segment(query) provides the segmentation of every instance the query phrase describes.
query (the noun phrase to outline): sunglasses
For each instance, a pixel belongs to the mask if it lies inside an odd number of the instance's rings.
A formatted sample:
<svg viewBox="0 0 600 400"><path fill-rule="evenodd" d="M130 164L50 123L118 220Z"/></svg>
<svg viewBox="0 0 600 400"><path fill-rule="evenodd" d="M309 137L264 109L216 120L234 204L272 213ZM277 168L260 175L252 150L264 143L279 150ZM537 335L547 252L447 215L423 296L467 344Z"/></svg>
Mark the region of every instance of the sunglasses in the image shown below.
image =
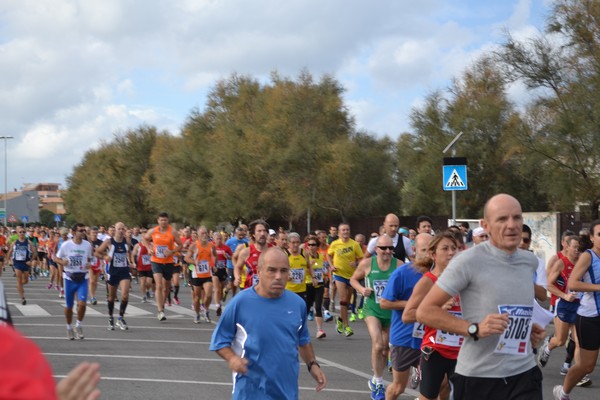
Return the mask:
<svg viewBox="0 0 600 400"><path fill-rule="evenodd" d="M87 231L84 229L78 229L77 232L85 233Z"/></svg>
<svg viewBox="0 0 600 400"><path fill-rule="evenodd" d="M308 243L308 246L317 246L317 244L315 243Z"/></svg>
<svg viewBox="0 0 600 400"><path fill-rule="evenodd" d="M378 246L376 247L383 251L387 250L391 251L395 249L394 248L393 246Z"/></svg>

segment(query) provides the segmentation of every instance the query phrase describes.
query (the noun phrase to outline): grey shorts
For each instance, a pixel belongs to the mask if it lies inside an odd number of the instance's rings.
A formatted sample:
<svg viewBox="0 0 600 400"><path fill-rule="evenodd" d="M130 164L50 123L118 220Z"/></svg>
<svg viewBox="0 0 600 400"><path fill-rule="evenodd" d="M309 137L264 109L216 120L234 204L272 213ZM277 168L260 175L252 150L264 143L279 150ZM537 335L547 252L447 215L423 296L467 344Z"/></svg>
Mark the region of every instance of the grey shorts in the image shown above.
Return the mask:
<svg viewBox="0 0 600 400"><path fill-rule="evenodd" d="M416 367L419 365L421 352L420 349L415 349L408 347L390 345L390 354L393 371L394 370L398 372L403 372L410 368L411 366Z"/></svg>

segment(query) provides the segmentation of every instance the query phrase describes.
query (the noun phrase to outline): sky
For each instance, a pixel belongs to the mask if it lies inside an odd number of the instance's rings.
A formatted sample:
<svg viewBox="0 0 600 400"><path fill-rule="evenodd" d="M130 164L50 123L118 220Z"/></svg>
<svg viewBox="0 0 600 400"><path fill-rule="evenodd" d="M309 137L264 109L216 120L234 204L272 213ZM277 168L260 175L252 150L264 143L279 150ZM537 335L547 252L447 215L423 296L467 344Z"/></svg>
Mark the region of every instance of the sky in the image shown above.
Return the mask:
<svg viewBox="0 0 600 400"><path fill-rule="evenodd" d="M4 190L4 163L8 165L7 191L19 189L26 183L53 182L66 186L66 179L88 151L128 130L147 125L178 135L186 119L195 108L203 111L208 93L218 80L236 73L252 76L266 83L272 70L293 79L305 68L317 79L323 74L332 74L345 87L344 100L359 129L395 139L402 133L411 131L409 116L412 109L420 106L428 93L446 87L479 57L503 42L506 30L519 39L530 37L542 31L551 6L550 0L325 0L176 0L172 1L144 0L0 0L0 136L13 136L0 142L0 191ZM524 93L516 87L510 92L516 102ZM9 157L4 157L4 144Z"/></svg>

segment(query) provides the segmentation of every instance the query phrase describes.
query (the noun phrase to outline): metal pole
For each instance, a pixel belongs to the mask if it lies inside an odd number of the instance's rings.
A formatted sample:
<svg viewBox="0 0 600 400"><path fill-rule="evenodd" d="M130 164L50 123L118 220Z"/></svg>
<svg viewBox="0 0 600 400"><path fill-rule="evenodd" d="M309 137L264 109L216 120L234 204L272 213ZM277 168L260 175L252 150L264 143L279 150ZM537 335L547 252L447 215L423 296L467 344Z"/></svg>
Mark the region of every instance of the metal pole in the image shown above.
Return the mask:
<svg viewBox="0 0 600 400"><path fill-rule="evenodd" d="M0 139L4 139L4 159L5 163L4 168L4 222L3 220L5 228L7 225L7 174L8 176L7 169L7 139L13 139L13 137L11 136L0 136Z"/></svg>
<svg viewBox="0 0 600 400"><path fill-rule="evenodd" d="M463 133L461 130L450 143L443 151L443 153L447 153L445 152L452 148L452 157L455 157L456 151L454 147L453 148L454 144L459 140ZM452 205L452 225L456 225L456 191L453 190L451 193Z"/></svg>

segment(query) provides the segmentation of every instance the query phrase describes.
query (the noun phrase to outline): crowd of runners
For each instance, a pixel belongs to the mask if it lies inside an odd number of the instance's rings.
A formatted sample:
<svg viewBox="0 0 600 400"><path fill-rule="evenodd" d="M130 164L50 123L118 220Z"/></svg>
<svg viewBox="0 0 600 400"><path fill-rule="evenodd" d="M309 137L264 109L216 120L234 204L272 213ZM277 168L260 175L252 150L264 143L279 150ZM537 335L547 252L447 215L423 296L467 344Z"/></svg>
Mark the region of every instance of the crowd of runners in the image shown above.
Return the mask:
<svg viewBox="0 0 600 400"><path fill-rule="evenodd" d="M302 321L315 321L312 336L321 341L333 335L349 338L354 334L351 324L363 319L371 339L371 365L374 376L367 382L373 399L396 399L408 386L419 389L421 399L456 398L478 398L499 379L508 383L485 398L541 399L541 372L555 348L566 345L568 354L560 371L565 383L554 388L555 399L567 400L573 387L592 385L588 375L594 370L600 346L600 244L600 222L593 222L589 230L562 233L561 250L545 263L530 252L532 230L523 224L520 207L512 197L499 195L487 202L481 227L470 229L468 222L435 231L430 217L420 216L414 229L400 226L397 215L387 214L379 231L352 236L350 225L343 223L301 237L298 233L272 229L266 221L258 220L235 227L232 232L213 231L204 226L175 228L166 213L160 213L155 228L130 227L118 222L106 228L75 224L71 228L21 227L0 230L0 270L15 274L21 304L27 305L26 290L28 281L48 277L48 288L64 299L68 340L84 339L83 322L87 306L98 306L98 297L107 302L107 330L130 329L125 319L130 292L137 289L143 302L155 302L157 321L166 322L165 308L182 304L196 311L192 323L212 322L211 312L220 318L232 297L259 284L259 259L269 248L279 248L290 265L285 289L301 297L307 312ZM535 307L545 304L550 293L550 311L554 313L554 333L538 344L545 332L533 316ZM519 279L510 294L496 288L502 279ZM384 386L384 371L392 371L392 384ZM503 268L522 264L518 272L503 273ZM487 350L475 359L483 345ZM482 307L489 297L490 308ZM484 382L472 379L492 379Z"/></svg>

